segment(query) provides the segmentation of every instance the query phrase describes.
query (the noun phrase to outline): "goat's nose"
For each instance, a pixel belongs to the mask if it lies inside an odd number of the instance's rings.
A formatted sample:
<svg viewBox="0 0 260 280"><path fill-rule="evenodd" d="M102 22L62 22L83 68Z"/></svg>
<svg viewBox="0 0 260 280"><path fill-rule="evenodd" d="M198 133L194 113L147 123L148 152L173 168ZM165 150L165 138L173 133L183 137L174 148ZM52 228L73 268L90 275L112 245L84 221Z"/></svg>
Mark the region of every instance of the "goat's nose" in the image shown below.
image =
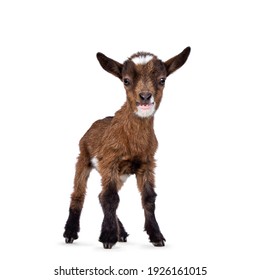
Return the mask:
<svg viewBox="0 0 260 280"><path fill-rule="evenodd" d="M151 98L152 94L149 92L141 92L139 95L141 99L141 100L146 101L147 101Z"/></svg>

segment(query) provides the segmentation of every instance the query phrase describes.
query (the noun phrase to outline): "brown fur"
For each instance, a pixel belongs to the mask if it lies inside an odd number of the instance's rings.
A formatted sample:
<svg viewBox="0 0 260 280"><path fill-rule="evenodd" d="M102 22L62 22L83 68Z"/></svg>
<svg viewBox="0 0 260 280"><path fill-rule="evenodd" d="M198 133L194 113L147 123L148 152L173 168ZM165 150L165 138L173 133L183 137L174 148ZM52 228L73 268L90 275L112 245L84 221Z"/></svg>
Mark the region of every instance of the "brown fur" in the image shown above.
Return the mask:
<svg viewBox="0 0 260 280"><path fill-rule="evenodd" d="M122 175L136 174L138 188L142 197L142 202L145 213L145 228L154 246L164 246L164 238L155 219L154 212L156 195L154 191L155 182L154 177L155 162L154 157L158 144L153 128L154 112L159 108L163 92L165 78L183 65L186 61L191 48L186 48L183 52L164 63L155 56L148 53L137 53L121 64L99 53L97 55L99 62L104 69L122 80L125 85L127 100L120 110L116 112L114 117L109 117L95 122L86 133L80 141L80 153L76 167L76 172L74 182L74 190L71 196L70 215L66 224L64 236L69 244L78 238L80 212L83 206L86 189L86 182L93 167L93 158L97 159L97 169L102 178L102 190L99 197L104 213L104 218L100 238L105 248L110 248L118 241L126 241L127 234L116 215L116 209L119 203L118 190L123 186ZM132 59L142 56L152 56L151 60L144 64L135 64ZM142 108L153 108L152 112Z"/></svg>

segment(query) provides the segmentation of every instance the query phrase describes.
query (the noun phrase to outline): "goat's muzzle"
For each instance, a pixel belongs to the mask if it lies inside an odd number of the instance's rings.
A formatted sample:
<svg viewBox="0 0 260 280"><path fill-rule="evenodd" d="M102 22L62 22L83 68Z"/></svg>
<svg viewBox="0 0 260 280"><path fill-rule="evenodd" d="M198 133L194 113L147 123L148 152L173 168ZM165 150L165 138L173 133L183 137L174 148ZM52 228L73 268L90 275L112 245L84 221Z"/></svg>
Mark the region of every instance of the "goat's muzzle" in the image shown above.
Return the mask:
<svg viewBox="0 0 260 280"><path fill-rule="evenodd" d="M147 117L152 116L155 110L155 104L154 99L151 93L147 92L148 93L140 93L139 95L140 99L137 101L136 100L137 111L137 115L138 115L142 117Z"/></svg>

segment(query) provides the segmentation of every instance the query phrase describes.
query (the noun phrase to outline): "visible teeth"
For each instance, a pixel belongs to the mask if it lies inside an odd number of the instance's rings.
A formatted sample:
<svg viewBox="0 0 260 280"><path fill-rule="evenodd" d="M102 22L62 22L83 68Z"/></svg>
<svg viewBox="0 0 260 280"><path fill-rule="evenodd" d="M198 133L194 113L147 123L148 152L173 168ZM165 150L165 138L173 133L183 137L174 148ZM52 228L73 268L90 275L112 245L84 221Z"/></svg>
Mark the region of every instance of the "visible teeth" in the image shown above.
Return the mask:
<svg viewBox="0 0 260 280"><path fill-rule="evenodd" d="M154 102L141 104L140 102L136 102L136 105L139 106L149 106L154 105Z"/></svg>

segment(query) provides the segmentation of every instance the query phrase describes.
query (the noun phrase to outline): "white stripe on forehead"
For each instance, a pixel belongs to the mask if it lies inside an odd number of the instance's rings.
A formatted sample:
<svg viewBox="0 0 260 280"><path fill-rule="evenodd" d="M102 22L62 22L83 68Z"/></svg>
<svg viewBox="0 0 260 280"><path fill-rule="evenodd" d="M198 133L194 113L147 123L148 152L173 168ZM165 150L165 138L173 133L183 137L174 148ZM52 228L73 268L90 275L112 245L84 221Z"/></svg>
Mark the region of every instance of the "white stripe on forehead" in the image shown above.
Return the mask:
<svg viewBox="0 0 260 280"><path fill-rule="evenodd" d="M141 54L140 55L132 58L131 60L136 64L141 64L143 65L147 63L153 59L154 57L154 56L149 54L145 55Z"/></svg>

